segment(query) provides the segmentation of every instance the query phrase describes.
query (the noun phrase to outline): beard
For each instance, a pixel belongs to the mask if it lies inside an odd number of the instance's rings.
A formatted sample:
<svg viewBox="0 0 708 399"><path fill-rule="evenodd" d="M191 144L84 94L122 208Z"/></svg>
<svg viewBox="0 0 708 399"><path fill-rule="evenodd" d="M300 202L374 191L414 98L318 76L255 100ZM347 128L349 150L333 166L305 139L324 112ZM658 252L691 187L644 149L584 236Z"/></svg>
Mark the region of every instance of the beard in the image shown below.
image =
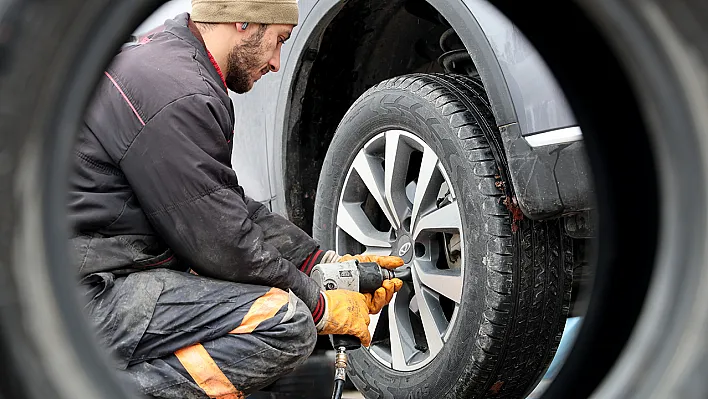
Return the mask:
<svg viewBox="0 0 708 399"><path fill-rule="evenodd" d="M253 83L252 73L264 64L260 61L262 57L262 39L265 32L265 25L262 25L252 38L243 41L241 45L232 49L228 56L227 63L227 73L225 77L226 84L228 88L236 93L241 94L248 92L253 87Z"/></svg>

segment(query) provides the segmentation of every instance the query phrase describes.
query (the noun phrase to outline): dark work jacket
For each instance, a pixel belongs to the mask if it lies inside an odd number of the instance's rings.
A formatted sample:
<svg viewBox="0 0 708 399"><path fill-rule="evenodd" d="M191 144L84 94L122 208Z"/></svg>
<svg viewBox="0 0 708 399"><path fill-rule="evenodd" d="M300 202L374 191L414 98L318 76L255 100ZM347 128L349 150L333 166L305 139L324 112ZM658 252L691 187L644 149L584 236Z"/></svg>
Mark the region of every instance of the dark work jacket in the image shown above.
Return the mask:
<svg viewBox="0 0 708 399"><path fill-rule="evenodd" d="M313 310L319 298L318 285L297 268L319 247L314 240L293 224L245 195L231 166L234 124L233 107L221 75L198 34L191 32L188 13L166 22L164 31L153 35L148 42L122 51L105 73L85 117L75 150L76 166L70 180L69 215L75 232L72 239L80 276L107 271L120 275L157 267L184 270L191 268L201 275L231 281L291 289Z"/></svg>

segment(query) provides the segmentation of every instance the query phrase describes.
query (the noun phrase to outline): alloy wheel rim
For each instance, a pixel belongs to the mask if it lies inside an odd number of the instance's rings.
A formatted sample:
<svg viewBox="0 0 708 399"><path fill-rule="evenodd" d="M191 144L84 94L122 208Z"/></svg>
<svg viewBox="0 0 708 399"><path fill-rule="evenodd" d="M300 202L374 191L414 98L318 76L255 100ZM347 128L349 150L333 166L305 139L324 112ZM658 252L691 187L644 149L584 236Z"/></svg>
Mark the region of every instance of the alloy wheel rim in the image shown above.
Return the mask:
<svg viewBox="0 0 708 399"><path fill-rule="evenodd" d="M336 249L338 253L361 253L401 256L412 271L413 282L405 284L399 293L395 294L390 304L377 315L371 315L370 330L373 340L368 352L381 364L398 371L410 371L420 369L429 363L443 350L455 323L461 302L464 276L464 250L461 214L455 193L448 176L436 153L421 139L412 133L404 130L388 130L370 139L357 154L347 174L338 205L336 233Z"/></svg>

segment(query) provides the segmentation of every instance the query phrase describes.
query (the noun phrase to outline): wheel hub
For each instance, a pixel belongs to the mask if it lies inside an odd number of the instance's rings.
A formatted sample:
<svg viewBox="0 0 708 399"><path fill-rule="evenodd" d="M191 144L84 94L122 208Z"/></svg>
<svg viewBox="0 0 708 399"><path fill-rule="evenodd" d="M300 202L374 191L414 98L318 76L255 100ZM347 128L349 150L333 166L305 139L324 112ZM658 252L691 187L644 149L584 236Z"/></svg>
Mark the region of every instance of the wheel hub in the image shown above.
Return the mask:
<svg viewBox="0 0 708 399"><path fill-rule="evenodd" d="M414 242L409 235L405 234L397 238L392 247L392 255L401 257L404 261L407 264L411 263L414 253Z"/></svg>

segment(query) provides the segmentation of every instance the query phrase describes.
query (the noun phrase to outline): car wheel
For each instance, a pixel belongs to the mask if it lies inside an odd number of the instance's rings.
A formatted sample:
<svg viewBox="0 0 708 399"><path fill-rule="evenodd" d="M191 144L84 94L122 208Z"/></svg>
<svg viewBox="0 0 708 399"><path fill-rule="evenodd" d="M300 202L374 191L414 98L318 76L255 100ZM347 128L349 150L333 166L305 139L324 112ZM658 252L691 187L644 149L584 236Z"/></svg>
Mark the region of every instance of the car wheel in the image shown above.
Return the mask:
<svg viewBox="0 0 708 399"><path fill-rule="evenodd" d="M499 134L480 81L458 75L415 74L384 81L363 94L351 107L339 125L325 159L318 186L313 227L315 239L340 253L370 253L402 256L413 272L413 282L405 284L387 307L371 319L372 346L351 353L351 380L367 398L456 397L520 397L535 385L550 364L561 337L569 305L572 275L572 246L557 220L533 221L524 218L516 206L506 175L503 156L489 143Z"/></svg>

